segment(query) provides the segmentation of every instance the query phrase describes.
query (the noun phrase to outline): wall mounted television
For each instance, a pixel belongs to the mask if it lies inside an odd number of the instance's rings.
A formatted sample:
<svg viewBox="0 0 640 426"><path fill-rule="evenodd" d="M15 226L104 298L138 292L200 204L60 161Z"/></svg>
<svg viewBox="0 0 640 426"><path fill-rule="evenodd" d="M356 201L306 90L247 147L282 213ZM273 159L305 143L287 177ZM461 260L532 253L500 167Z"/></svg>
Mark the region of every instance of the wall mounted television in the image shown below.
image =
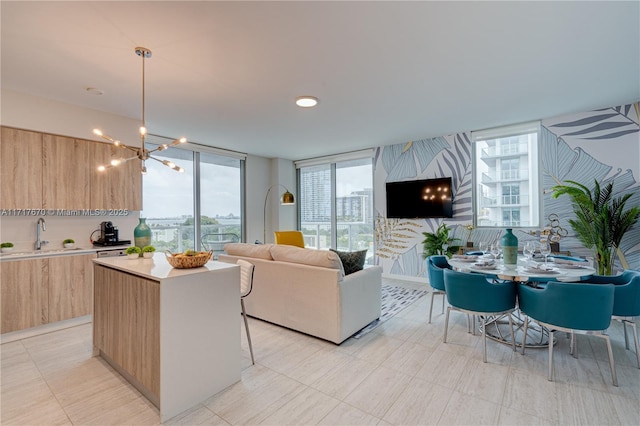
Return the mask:
<svg viewBox="0 0 640 426"><path fill-rule="evenodd" d="M386 182L386 197L387 217L407 219L416 218L449 218L453 217L453 202L452 177L444 177L446 178L427 179L410 181L390 182Z"/></svg>

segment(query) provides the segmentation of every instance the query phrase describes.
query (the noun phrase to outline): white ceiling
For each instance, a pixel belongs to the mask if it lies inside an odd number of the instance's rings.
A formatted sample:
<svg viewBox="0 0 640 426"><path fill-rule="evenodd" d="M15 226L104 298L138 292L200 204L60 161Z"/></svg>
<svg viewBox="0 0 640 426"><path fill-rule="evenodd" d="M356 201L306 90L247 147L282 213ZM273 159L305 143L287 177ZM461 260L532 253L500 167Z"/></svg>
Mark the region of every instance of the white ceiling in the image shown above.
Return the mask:
<svg viewBox="0 0 640 426"><path fill-rule="evenodd" d="M151 48L154 56L146 62L146 119L149 132L267 157L301 159L491 127L638 101L640 94L640 2L265 2L15 2L1 1L1 87L141 120L141 59L133 53L136 46ZM294 106L294 98L306 94L317 96L321 104L310 110ZM87 86L104 90L102 97L86 93Z"/></svg>

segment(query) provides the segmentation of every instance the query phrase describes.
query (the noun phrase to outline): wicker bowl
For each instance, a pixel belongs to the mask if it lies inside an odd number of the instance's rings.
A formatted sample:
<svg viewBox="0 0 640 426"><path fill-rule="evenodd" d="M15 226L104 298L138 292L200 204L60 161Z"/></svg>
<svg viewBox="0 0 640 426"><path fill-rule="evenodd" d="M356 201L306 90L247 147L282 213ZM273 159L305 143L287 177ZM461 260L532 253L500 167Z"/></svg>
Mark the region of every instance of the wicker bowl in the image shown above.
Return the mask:
<svg viewBox="0 0 640 426"><path fill-rule="evenodd" d="M174 254L167 250L165 253L167 260L172 267L180 269L184 269L201 267L205 265L211 258L213 253L212 251L204 252L199 252L195 255L189 256L178 253Z"/></svg>

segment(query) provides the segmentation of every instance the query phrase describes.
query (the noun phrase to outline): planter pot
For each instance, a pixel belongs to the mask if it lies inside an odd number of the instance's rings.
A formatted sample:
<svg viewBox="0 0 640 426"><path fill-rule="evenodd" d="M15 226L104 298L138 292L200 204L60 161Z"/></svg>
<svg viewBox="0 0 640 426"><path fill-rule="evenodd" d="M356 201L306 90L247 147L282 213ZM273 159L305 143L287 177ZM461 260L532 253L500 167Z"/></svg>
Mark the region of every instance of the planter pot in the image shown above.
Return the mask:
<svg viewBox="0 0 640 426"><path fill-rule="evenodd" d="M132 260L139 259L140 255L139 253L133 253L131 254L127 254L127 258L130 260Z"/></svg>
<svg viewBox="0 0 640 426"><path fill-rule="evenodd" d="M13 251L13 247L4 247L6 248L1 248L1 252L4 253L9 253Z"/></svg>
<svg viewBox="0 0 640 426"><path fill-rule="evenodd" d="M143 257L147 259L149 258L153 258L154 252L143 252Z"/></svg>
<svg viewBox="0 0 640 426"><path fill-rule="evenodd" d="M75 248L75 243L65 243L64 246L64 248L69 249Z"/></svg>

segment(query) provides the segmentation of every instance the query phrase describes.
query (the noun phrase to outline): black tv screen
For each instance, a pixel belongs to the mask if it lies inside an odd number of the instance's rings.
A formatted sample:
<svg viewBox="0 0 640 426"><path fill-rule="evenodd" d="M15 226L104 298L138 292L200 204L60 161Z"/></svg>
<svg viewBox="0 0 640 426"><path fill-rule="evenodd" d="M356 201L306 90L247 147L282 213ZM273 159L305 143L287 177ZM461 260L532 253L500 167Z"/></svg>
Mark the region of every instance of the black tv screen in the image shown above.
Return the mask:
<svg viewBox="0 0 640 426"><path fill-rule="evenodd" d="M392 182L386 183L386 195L387 217L408 219L413 218L440 218L444 217L448 218L453 217L453 210L452 201L453 196L452 189L452 177L410 181Z"/></svg>

